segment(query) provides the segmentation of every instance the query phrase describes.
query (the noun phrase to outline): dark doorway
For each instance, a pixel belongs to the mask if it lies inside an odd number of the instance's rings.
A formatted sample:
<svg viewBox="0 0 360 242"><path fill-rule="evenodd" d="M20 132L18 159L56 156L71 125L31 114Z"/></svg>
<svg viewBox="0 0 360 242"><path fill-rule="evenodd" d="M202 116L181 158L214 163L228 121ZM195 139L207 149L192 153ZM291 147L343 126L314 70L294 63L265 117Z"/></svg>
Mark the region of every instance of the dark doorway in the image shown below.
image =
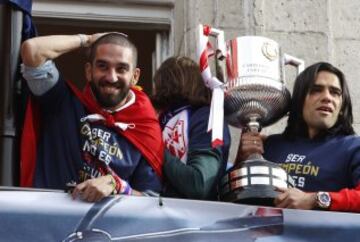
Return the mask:
<svg viewBox="0 0 360 242"><path fill-rule="evenodd" d="M126 33L135 44L137 46L139 55L138 62L138 66L141 70L141 75L139 83L147 94L151 94L152 88L152 55L155 50L155 41L156 31L150 30L127 28L125 23L118 24L105 22L82 20L69 20L34 17L34 21L38 30L39 35L64 34L77 34L81 33L85 34L89 34L105 32L114 32L114 31ZM85 84L84 65L86 58L86 54L84 50L78 50L73 52L65 54L55 60L58 67L65 78L75 83L78 87L82 88Z"/></svg>

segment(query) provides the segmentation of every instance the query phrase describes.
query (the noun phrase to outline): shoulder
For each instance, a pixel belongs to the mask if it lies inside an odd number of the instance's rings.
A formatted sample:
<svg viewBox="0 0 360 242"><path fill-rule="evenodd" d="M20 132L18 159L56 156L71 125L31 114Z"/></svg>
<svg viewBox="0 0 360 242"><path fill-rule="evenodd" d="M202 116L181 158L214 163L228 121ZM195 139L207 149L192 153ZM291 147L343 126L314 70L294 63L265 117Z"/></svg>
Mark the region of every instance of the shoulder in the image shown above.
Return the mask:
<svg viewBox="0 0 360 242"><path fill-rule="evenodd" d="M206 106L204 107L197 108L193 107L188 107L186 110L188 117L189 126L190 130L195 129L197 130L202 127L207 127L209 116L210 111L209 107Z"/></svg>
<svg viewBox="0 0 360 242"><path fill-rule="evenodd" d="M205 106L205 107L196 108L194 107L190 107L186 109L188 114L189 128L190 133L195 132L197 133L201 131L202 132L207 132L207 128L210 110L209 107Z"/></svg>
<svg viewBox="0 0 360 242"><path fill-rule="evenodd" d="M156 113L155 109L153 107L149 98L146 93L141 90L141 89L136 87L132 87L131 90L132 92L135 96L135 100L133 104L128 107L132 107L131 108L125 110L131 111L136 110L137 113L142 116L143 119L154 119L157 123Z"/></svg>
<svg viewBox="0 0 360 242"><path fill-rule="evenodd" d="M343 140L346 142L352 142L359 143L360 145L360 136L356 135L349 135L345 136L339 136L338 139Z"/></svg>
<svg viewBox="0 0 360 242"><path fill-rule="evenodd" d="M270 135L266 138L265 143L267 144L271 144L275 142L275 143L278 142L283 142L285 139L283 135L281 134L273 134L271 135Z"/></svg>
<svg viewBox="0 0 360 242"><path fill-rule="evenodd" d="M48 90L40 96L36 96L36 98L39 102L42 107L45 106L51 106L53 110L54 105L58 107L60 110L60 106L66 106L70 104L67 102L72 102L72 101L77 98L73 94L68 86L62 76L59 76L59 78L55 85Z"/></svg>
<svg viewBox="0 0 360 242"><path fill-rule="evenodd" d="M198 120L205 120L207 121L209 117L210 113L210 107L208 106L202 106L204 107L196 108L192 108L192 111L191 120L197 121Z"/></svg>
<svg viewBox="0 0 360 242"><path fill-rule="evenodd" d="M275 150L282 149L283 146L288 144L290 141L285 138L284 135L280 134L273 134L266 137L266 139L264 141L264 149L267 151L271 150Z"/></svg>
<svg viewBox="0 0 360 242"><path fill-rule="evenodd" d="M189 108L189 124L190 132L194 132L209 133L211 133L207 131L208 129L208 125L210 113L210 107L208 106L198 107L200 108L193 107ZM224 130L228 130L228 125L227 127L226 122L224 122Z"/></svg>
<svg viewBox="0 0 360 242"><path fill-rule="evenodd" d="M333 142L338 144L339 145L343 145L349 148L350 149L357 148L355 149L360 149L360 137L356 135L348 135L346 136L337 136L330 138L330 142Z"/></svg>
<svg viewBox="0 0 360 242"><path fill-rule="evenodd" d="M209 121L210 111L210 107L208 106L202 106L204 107L196 108L192 108L192 113L190 118L190 122L191 126L196 126L205 125L207 130L208 123ZM228 124L225 119L224 121L223 130L225 132L225 136L230 136L230 133Z"/></svg>
<svg viewBox="0 0 360 242"><path fill-rule="evenodd" d="M148 105L148 103L152 103L151 102L147 94L143 91L141 87L135 86L131 88L131 90L135 96L136 102L142 104Z"/></svg>
<svg viewBox="0 0 360 242"><path fill-rule="evenodd" d="M202 106L204 107L196 108L192 108L191 115L189 121L190 121L189 130L192 137L198 136L200 140L201 139L207 139L209 144L211 144L211 132L208 132L208 125L210 113L210 107L208 106ZM229 149L231 141L231 137L229 127L226 121L224 119L223 128L223 136L224 148Z"/></svg>

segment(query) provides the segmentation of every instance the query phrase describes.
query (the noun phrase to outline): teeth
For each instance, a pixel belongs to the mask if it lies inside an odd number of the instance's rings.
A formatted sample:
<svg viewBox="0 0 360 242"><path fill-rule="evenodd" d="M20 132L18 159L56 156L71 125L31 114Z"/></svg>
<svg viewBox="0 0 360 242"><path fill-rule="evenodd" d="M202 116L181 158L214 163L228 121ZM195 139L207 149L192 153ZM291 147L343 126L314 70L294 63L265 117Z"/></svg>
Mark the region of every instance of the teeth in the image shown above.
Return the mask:
<svg viewBox="0 0 360 242"><path fill-rule="evenodd" d="M333 111L332 110L328 108L319 108L319 110L329 112Z"/></svg>

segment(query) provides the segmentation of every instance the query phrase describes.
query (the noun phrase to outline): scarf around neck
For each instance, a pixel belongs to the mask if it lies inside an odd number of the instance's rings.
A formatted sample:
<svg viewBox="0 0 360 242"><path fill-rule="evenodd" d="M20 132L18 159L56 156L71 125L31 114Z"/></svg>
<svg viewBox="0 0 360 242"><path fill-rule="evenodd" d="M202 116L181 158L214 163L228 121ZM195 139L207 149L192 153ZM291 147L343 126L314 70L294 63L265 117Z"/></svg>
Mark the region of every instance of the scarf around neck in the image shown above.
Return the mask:
<svg viewBox="0 0 360 242"><path fill-rule="evenodd" d="M114 129L118 134L124 137L137 148L157 174L160 178L162 175L164 145L162 139L160 126L154 109L145 93L133 87L131 89L135 95L135 102L124 109L110 113L103 109L97 102L92 93L90 85L88 83L83 92L82 92L69 82L67 82L70 88L90 114L94 114L101 115L104 119L103 124L110 128ZM119 124L130 124L134 127L124 130L118 125Z"/></svg>

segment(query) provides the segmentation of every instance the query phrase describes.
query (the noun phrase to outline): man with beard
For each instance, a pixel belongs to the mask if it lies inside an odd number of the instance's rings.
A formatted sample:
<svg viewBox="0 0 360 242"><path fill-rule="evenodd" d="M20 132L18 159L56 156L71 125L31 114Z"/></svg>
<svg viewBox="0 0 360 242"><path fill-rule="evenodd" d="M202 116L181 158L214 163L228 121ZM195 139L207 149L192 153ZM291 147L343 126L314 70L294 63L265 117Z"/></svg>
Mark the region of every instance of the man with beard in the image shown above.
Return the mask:
<svg viewBox="0 0 360 242"><path fill-rule="evenodd" d="M78 35L58 35L38 37L28 40L22 44L21 53L23 61L22 72L39 108L41 124L36 146L37 150L35 160L30 160L27 155L30 140L23 137L29 137L29 122L34 121L35 117L28 118L25 123L22 143L21 174L21 185L57 189L65 189L69 181L77 184L72 193L74 198L79 196L84 200L91 202L98 201L111 194L139 195L148 190L159 192L161 188L161 183L163 152L163 146L160 129L155 113L147 96L135 86L140 74L140 69L136 68L137 62L137 49L127 36L121 33L106 33L108 34ZM65 82L52 60L63 54L82 47L91 47L88 61L85 66L87 85L82 93L69 82Z"/></svg>

